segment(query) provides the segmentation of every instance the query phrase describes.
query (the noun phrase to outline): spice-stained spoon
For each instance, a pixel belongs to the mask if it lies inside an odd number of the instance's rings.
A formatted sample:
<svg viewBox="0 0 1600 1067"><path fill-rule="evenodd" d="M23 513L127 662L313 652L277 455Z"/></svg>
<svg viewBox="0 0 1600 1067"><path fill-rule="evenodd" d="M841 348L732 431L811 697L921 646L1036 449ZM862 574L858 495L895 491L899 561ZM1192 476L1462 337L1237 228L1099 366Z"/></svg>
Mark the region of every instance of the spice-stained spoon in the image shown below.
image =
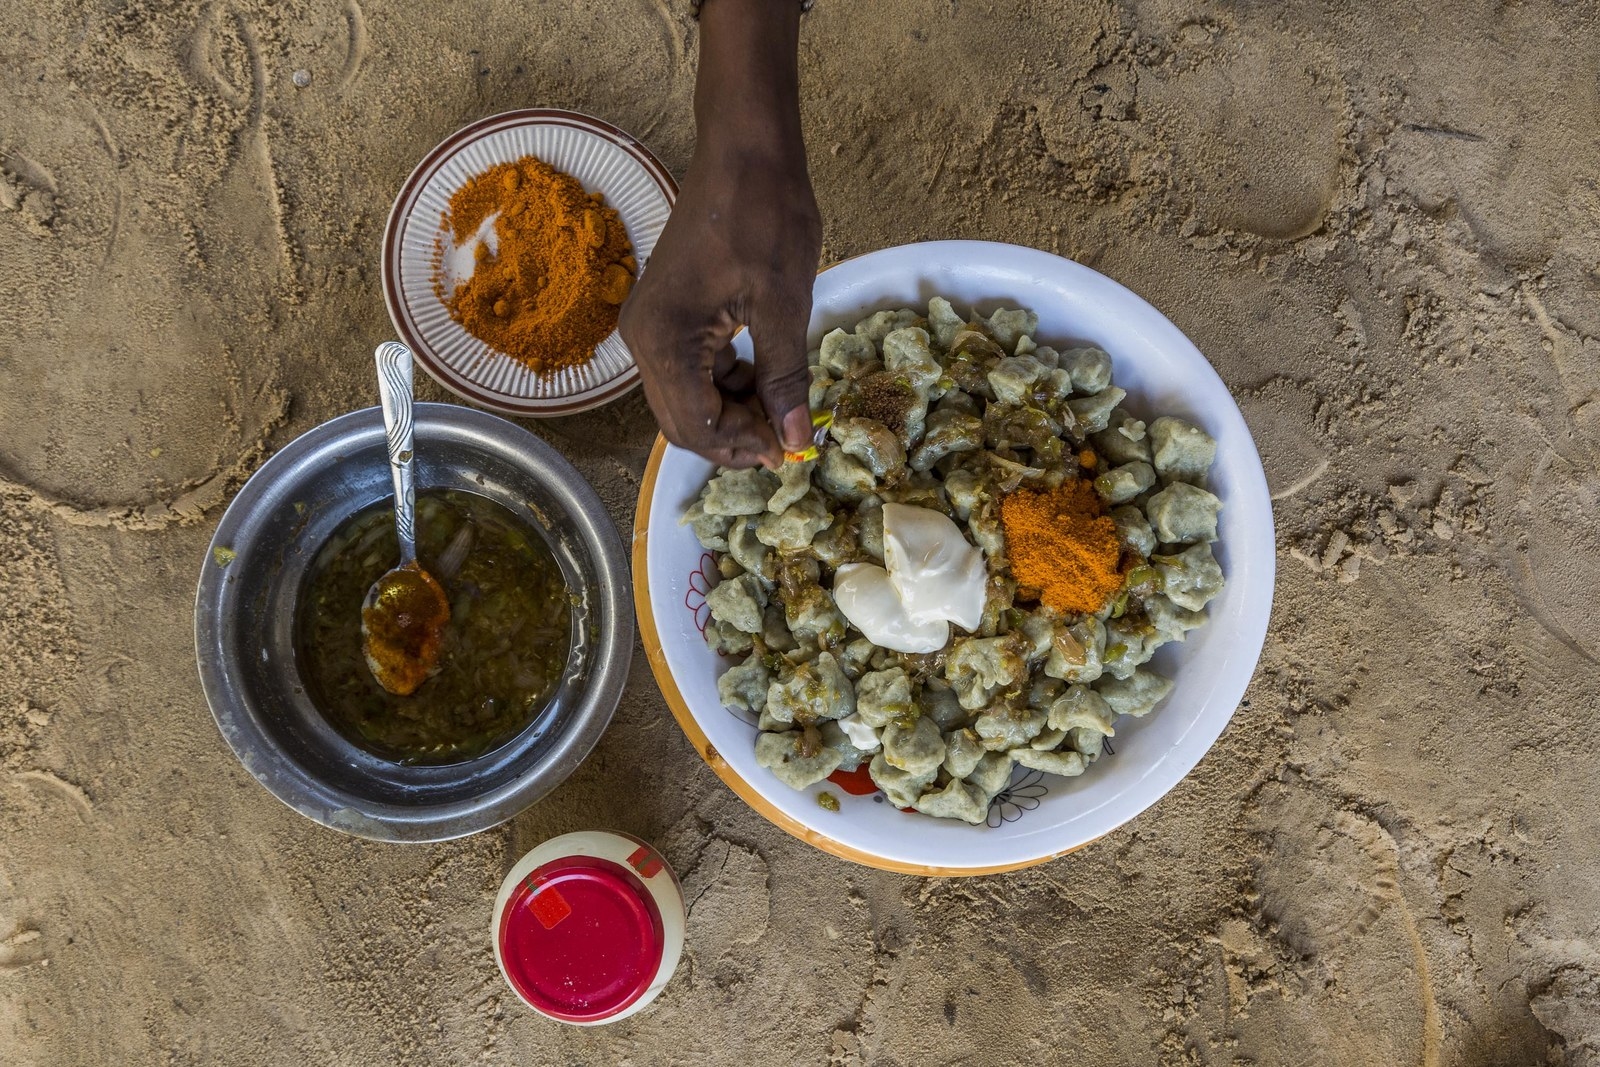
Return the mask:
<svg viewBox="0 0 1600 1067"><path fill-rule="evenodd" d="M389 461L395 489L395 517L400 559L398 566L382 575L369 590L362 607L363 653L376 681L388 692L402 696L410 695L438 670L444 630L450 618L450 605L443 587L417 562L415 542L413 456L413 367L411 350L399 342L385 342L375 352Z"/></svg>

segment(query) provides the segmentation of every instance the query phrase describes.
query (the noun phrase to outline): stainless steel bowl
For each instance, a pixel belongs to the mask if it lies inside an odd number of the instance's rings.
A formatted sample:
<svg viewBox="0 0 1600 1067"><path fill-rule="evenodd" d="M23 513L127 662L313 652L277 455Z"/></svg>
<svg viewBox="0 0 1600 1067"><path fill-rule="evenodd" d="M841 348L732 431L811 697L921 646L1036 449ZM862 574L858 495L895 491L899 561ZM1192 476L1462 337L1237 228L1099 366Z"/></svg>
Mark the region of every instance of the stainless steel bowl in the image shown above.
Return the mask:
<svg viewBox="0 0 1600 1067"><path fill-rule="evenodd" d="M598 496L572 465L534 435L496 416L456 405L423 403L415 406L417 488L461 489L488 497L512 510L543 534L577 596L573 646L562 683L549 706L516 739L477 759L444 766L406 766L382 759L349 743L329 725L306 694L293 644L297 607L310 564L331 533L352 515L392 496L380 410L357 411L316 427L281 450L246 483L221 519L200 575L195 618L197 657L203 688L221 733L247 770L283 803L325 826L367 838L390 841L436 841L478 832L508 819L550 792L576 768L597 742L615 710L628 673L634 634L623 545Z"/></svg>

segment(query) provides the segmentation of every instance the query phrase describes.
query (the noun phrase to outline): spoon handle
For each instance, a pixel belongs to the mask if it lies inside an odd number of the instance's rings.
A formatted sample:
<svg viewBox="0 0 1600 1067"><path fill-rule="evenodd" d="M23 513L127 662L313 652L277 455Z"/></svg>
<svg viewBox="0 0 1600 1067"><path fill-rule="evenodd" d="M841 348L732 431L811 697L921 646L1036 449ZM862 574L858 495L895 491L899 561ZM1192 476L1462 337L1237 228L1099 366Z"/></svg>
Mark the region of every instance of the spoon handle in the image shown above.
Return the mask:
<svg viewBox="0 0 1600 1067"><path fill-rule="evenodd" d="M382 410L386 429L388 457L395 490L395 519L402 566L416 560L414 519L413 434L413 358L408 346L391 340L377 347L375 354Z"/></svg>

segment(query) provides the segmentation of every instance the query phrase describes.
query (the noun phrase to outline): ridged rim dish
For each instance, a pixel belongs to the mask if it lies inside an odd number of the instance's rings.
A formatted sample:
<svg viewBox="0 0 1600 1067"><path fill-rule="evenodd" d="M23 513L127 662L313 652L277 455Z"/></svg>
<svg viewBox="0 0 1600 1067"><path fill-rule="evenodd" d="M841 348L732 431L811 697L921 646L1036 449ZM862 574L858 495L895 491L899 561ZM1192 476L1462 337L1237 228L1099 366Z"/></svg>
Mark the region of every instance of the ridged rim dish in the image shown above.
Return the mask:
<svg viewBox="0 0 1600 1067"><path fill-rule="evenodd" d="M419 363L442 386L466 400L501 413L524 417L547 417L580 413L619 398L638 385L638 370L619 335L613 331L588 367L559 373L554 386L540 384L550 395L528 395L493 386L492 379L533 380L521 365L468 334L445 313L431 286L433 250L438 227L432 224L413 233L424 199L437 209L469 177L514 154L491 153L449 181L443 173L461 156L480 150L495 137L550 135L569 138L570 156L557 151L543 161L570 173L604 165L607 174L627 175L633 195L616 204L620 178L585 186L602 192L621 215L643 271L675 200L679 187L667 168L640 141L604 120L563 109L540 108L511 111L488 117L458 130L427 154L403 184L386 223L381 258L382 281L386 306L398 335L411 347ZM601 364L611 369L596 378Z"/></svg>

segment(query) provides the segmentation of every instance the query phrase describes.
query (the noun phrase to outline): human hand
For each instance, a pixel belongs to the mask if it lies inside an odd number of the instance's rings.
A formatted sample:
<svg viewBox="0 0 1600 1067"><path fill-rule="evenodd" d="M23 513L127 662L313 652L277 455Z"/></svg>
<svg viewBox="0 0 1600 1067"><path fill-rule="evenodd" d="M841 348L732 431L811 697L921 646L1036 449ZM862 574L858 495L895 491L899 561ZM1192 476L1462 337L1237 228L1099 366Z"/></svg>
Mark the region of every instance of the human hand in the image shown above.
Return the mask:
<svg viewBox="0 0 1600 1067"><path fill-rule="evenodd" d="M622 313L619 328L638 364L646 395L668 440L726 466L779 465L784 449L801 450L811 442L806 339L822 226L807 172L799 125L797 72L798 4L773 4L768 0L709 0L702 13L703 47L696 101L699 134L695 155L671 216ZM730 342L741 327L748 327L755 350L755 364L737 362Z"/></svg>
<svg viewBox="0 0 1600 1067"><path fill-rule="evenodd" d="M806 174L760 161L692 167L672 216L622 314L620 329L638 364L647 397L668 440L726 466L779 465L784 449L802 450L811 439L806 340L820 239L820 219ZM741 325L749 328L755 351L755 364L737 361L730 343Z"/></svg>

